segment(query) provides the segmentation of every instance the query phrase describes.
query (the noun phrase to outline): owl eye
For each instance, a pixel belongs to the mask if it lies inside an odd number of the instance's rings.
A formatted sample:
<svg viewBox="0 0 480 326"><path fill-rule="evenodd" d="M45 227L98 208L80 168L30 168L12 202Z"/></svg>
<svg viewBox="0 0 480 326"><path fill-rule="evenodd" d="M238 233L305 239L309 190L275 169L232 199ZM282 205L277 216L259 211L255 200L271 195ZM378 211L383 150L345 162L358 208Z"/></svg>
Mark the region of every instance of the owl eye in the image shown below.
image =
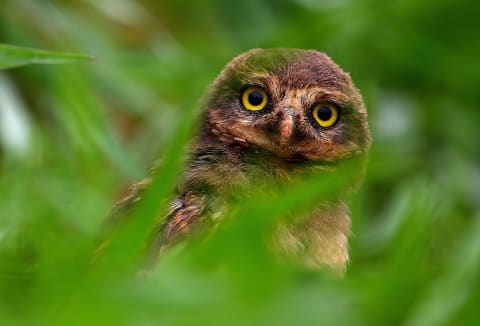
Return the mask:
<svg viewBox="0 0 480 326"><path fill-rule="evenodd" d="M258 111L264 109L268 102L268 97L266 93L262 88L255 86L250 86L243 91L241 98L242 104L247 110L254 111Z"/></svg>
<svg viewBox="0 0 480 326"><path fill-rule="evenodd" d="M315 120L321 127L326 128L333 126L338 120L339 115L337 109L334 105L326 103L320 103L315 106L312 112L313 117Z"/></svg>

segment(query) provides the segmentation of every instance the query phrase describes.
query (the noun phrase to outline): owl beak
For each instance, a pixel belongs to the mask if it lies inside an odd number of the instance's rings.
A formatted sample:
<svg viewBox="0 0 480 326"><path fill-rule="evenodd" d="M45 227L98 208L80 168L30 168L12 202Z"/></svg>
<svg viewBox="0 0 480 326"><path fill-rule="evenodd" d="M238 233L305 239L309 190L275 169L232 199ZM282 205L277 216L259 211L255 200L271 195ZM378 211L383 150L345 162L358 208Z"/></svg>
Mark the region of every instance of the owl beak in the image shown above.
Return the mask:
<svg viewBox="0 0 480 326"><path fill-rule="evenodd" d="M294 130L294 119L295 111L291 108L284 108L282 109L283 115L282 120L281 120L279 128L280 134L280 146L285 147L286 145L287 147L290 142L290 140Z"/></svg>

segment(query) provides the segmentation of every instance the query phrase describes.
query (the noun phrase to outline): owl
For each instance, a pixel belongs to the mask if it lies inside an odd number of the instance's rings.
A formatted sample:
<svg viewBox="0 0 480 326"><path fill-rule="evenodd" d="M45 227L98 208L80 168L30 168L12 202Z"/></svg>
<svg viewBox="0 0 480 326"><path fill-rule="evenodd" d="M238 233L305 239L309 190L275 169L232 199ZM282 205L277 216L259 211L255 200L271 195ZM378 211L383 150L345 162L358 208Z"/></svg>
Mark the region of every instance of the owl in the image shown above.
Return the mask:
<svg viewBox="0 0 480 326"><path fill-rule="evenodd" d="M207 89L202 101L202 110L201 126L190 151L189 159L180 184L168 212L154 233L150 251L154 259L171 245L228 211L229 203L240 192L255 192L255 188L265 180L282 182L305 171L326 166L330 169L340 162L353 157L366 157L370 142L367 114L361 95L348 75L324 53L313 50L289 49L252 49L234 58L223 70ZM287 256L295 257L307 265L317 267L328 266L340 271L345 270L348 259L348 237L351 225L347 205L340 197L323 202L300 219L279 222L271 243ZM140 199L142 191L150 184L147 180L133 186L131 193L115 207L113 216Z"/></svg>

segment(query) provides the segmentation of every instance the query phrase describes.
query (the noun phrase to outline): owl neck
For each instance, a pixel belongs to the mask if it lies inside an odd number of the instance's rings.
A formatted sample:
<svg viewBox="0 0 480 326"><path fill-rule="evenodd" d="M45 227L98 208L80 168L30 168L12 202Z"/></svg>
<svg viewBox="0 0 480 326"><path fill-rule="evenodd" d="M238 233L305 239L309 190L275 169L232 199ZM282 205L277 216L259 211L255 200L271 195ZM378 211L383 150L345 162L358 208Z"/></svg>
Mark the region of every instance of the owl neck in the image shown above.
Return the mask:
<svg viewBox="0 0 480 326"><path fill-rule="evenodd" d="M220 133L212 127L207 125L202 130L193 148L187 171L184 177L185 181L182 192L196 190L201 192L224 195L246 191L253 191L261 185L281 183L288 179L297 171L305 171L305 166L310 163L300 159L291 159L287 160L267 151L240 140L226 133Z"/></svg>

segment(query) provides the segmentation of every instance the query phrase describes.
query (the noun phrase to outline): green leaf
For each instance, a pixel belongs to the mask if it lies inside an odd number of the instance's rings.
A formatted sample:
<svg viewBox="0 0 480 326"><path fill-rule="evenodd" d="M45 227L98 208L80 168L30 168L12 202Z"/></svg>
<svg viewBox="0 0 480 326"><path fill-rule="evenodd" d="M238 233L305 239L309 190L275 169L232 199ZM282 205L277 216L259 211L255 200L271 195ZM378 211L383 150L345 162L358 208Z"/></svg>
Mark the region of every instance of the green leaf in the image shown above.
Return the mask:
<svg viewBox="0 0 480 326"><path fill-rule="evenodd" d="M14 46L0 43L0 69L15 67L30 64L52 64L67 63L77 61L91 60L93 57L85 54L62 52L53 52L35 49Z"/></svg>

